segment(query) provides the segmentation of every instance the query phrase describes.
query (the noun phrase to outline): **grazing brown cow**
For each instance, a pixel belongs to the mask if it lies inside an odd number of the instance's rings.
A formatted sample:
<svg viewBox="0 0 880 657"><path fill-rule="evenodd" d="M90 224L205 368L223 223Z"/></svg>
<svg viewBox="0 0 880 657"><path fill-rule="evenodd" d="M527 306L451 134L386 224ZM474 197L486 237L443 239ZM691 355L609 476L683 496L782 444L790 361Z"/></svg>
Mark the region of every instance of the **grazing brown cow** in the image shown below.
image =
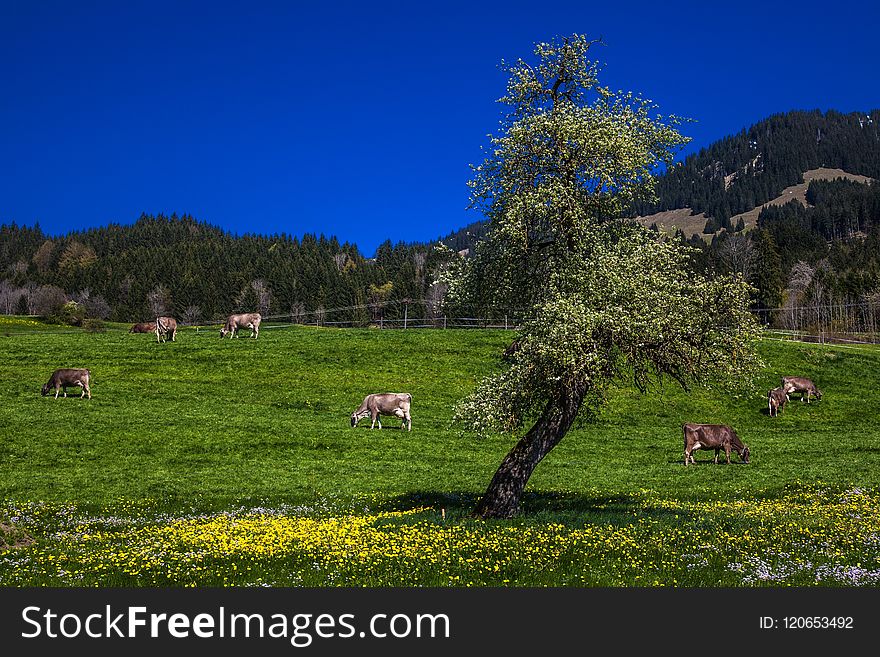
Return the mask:
<svg viewBox="0 0 880 657"><path fill-rule="evenodd" d="M167 336L170 334L172 341L175 341L177 329L177 322L175 318L166 316L157 317L155 325L155 330L157 338L157 343L161 341L167 341Z"/></svg>
<svg viewBox="0 0 880 657"><path fill-rule="evenodd" d="M55 370L47 383L42 386L41 395L46 396L52 389L56 390L54 398L57 399L59 392L63 389L64 393L64 397L67 397L66 388L76 386L82 388L81 398L88 395L88 399L91 399L90 386L90 370L83 368L61 368Z"/></svg>
<svg viewBox="0 0 880 657"><path fill-rule="evenodd" d="M715 450L715 464L717 464L719 453L722 448L725 452L729 465L731 448L737 452L744 463L749 463L750 457L749 448L744 445L733 429L725 425L687 423L683 425L684 449L684 464L695 463L692 452L701 448Z"/></svg>
<svg viewBox="0 0 880 657"><path fill-rule="evenodd" d="M785 405L789 399L785 389L782 387L778 387L768 391L768 403L769 413L771 417L778 416L779 412L784 410Z"/></svg>
<svg viewBox="0 0 880 657"><path fill-rule="evenodd" d="M402 428L405 426L411 432L411 420L410 411L412 395L408 393L383 393L368 395L363 401L359 408L354 411L351 416L351 426L355 428L360 419L370 416L372 421L371 430L378 423L379 428L382 428L379 415L395 416L403 420Z"/></svg>
<svg viewBox="0 0 880 657"><path fill-rule="evenodd" d="M154 333L156 329L156 325L155 322L144 322L140 323L136 323L130 328L129 333Z"/></svg>
<svg viewBox="0 0 880 657"><path fill-rule="evenodd" d="M821 391L817 388L813 381L807 378L800 377L784 376L781 384L788 395L795 392L800 393L802 403L805 399L810 404L810 397L814 396L817 400L821 400L822 395Z"/></svg>
<svg viewBox="0 0 880 657"><path fill-rule="evenodd" d="M235 336L236 331L240 328L249 328L252 332L251 337L258 338L260 324L262 319L260 313L248 313L244 314L234 314L229 316L223 328L220 329L220 337L223 338L228 332L231 338Z"/></svg>

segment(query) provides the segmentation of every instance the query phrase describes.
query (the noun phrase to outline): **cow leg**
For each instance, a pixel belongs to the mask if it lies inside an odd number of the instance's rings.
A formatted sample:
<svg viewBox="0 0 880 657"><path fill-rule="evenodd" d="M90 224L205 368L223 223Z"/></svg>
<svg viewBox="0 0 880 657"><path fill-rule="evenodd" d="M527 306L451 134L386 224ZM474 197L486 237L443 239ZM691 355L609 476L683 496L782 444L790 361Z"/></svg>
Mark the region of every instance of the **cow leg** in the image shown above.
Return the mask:
<svg viewBox="0 0 880 657"><path fill-rule="evenodd" d="M408 431L411 431L411 417L408 411L405 415L405 423Z"/></svg>
<svg viewBox="0 0 880 657"><path fill-rule="evenodd" d="M689 463L690 456L690 452L686 449L685 448L684 455L684 464L686 467Z"/></svg>
<svg viewBox="0 0 880 657"><path fill-rule="evenodd" d="M726 461L728 465L731 463L730 458L731 447L728 445L726 446L725 447L726 457Z"/></svg>
<svg viewBox="0 0 880 657"><path fill-rule="evenodd" d="M714 464L718 465L718 460L719 456L720 448L715 448L715 451Z"/></svg>
<svg viewBox="0 0 880 657"><path fill-rule="evenodd" d="M60 391L60 387L56 387L55 390L55 394L54 399L58 400L57 399Z"/></svg>

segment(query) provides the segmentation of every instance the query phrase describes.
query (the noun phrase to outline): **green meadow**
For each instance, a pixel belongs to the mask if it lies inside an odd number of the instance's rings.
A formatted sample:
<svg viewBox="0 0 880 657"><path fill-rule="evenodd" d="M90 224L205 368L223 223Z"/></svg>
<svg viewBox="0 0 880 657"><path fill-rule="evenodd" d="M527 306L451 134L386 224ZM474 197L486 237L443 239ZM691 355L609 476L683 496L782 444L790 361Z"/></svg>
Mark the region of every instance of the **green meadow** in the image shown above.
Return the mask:
<svg viewBox="0 0 880 657"><path fill-rule="evenodd" d="M671 381L645 395L625 386L614 390L598 422L578 425L534 472L519 517L509 521L478 522L467 515L514 439L508 436L478 439L451 426L454 403L497 367L512 333L486 330L373 330L264 325L259 338L220 339L215 329L182 329L176 341L157 345L154 335L128 335L126 325L95 334L5 318L0 328L0 586L779 586L786 585L877 586L880 580L880 349L762 341L758 347L766 365L750 391L698 389L686 393ZM714 452L696 451L697 465L683 467L681 424L689 421L731 424L751 450L751 463L713 464ZM385 391L412 393L412 432L402 431L396 418L383 418L382 429L370 430L368 419L351 429L349 416L367 393ZM784 374L810 376L823 391L823 400L806 405L793 399L778 418L767 416L766 393ZM79 399L79 389L69 389L67 398L42 397L39 389L56 367L90 367L93 399Z"/></svg>

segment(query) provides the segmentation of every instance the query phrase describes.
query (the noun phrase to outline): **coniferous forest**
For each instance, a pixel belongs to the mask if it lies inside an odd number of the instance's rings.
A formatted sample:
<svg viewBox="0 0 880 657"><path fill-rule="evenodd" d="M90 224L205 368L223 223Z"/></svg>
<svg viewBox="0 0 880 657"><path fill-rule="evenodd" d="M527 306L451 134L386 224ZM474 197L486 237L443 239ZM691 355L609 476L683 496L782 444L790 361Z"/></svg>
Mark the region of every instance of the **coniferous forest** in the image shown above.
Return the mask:
<svg viewBox="0 0 880 657"><path fill-rule="evenodd" d="M735 135L723 139L689 156L657 180L657 201L637 203L634 208L634 214L647 215L660 211L688 207L695 213L702 213L715 218L723 228L731 217L766 203L778 195L786 187L800 183L804 172L819 168L838 168L850 173L880 179L880 109L862 113L816 112L796 111L774 115Z"/></svg>
<svg viewBox="0 0 880 657"><path fill-rule="evenodd" d="M133 225L113 225L51 237L38 228L11 223L0 225L0 313L41 315L76 324L88 318L141 322L168 313L189 324L213 322L234 311L255 311L293 321L363 325L397 319L406 312L413 319L436 320L445 296L445 285L436 283L438 272L451 258L469 255L488 229L484 222L473 223L431 244L385 241L371 258L331 236L233 235L191 216L141 216ZM779 113L691 155L656 179L657 200L636 202L629 211L633 218L682 207L709 217L704 233L671 237L693 248L693 268L716 275L741 274L756 288L753 307L766 325L802 330L877 331L880 324L880 183L880 110L848 114L816 111ZM790 186L803 182L803 173L820 167L874 179L867 184L844 179L810 181L805 205L797 201L763 207L754 226L734 225L730 217L762 206ZM450 249L434 248L440 241Z"/></svg>
<svg viewBox="0 0 880 657"><path fill-rule="evenodd" d="M764 323L775 327L824 332L876 332L880 326L880 183L880 109L862 113L798 111L775 115L695 153L656 179L657 200L636 202L630 209L631 217L644 217L662 211L689 208L693 214L707 214L706 228L699 234L686 235L679 230L674 237L694 249L693 264L695 270L716 275L742 274L756 289L753 307ZM845 173L869 177L875 182L864 184L845 179L810 181L806 194L806 206L798 201L762 207L755 226L746 227L741 220L734 224L730 218L760 207L779 196L787 187L803 183L803 173L820 168L839 169ZM477 222L454 233L456 249L473 249L486 227Z"/></svg>
<svg viewBox="0 0 880 657"><path fill-rule="evenodd" d="M132 226L112 225L57 237L46 236L38 227L24 227L13 224L0 226L0 267L5 274L0 285L0 313L48 315L57 314L67 301L75 301L86 317L122 321L139 321L170 313L188 324L214 321L236 311L258 311L267 316L287 316L293 321L319 323L331 312L334 320L362 324L398 316L402 300L420 301L439 293L433 283L436 271L445 257L428 245L392 244L389 240L379 246L374 258L365 258L355 246L326 236L253 235L235 236L190 216L142 216ZM415 318L424 313L425 303L408 309Z"/></svg>
<svg viewBox="0 0 880 657"><path fill-rule="evenodd" d="M699 235L677 235L678 239L696 248L695 267L719 274L740 273L757 289L753 306L765 324L783 328L827 332L876 332L880 326L880 181L880 110L866 113L798 112L776 115L694 154L658 179L658 202L635 208L637 215L684 207L707 214L714 227L710 241ZM819 168L836 169L874 179L866 185L841 178L833 180L812 180L807 188L805 205L797 201L763 207L753 228L731 225L730 217L757 208L780 195L785 188L803 182L803 173Z"/></svg>

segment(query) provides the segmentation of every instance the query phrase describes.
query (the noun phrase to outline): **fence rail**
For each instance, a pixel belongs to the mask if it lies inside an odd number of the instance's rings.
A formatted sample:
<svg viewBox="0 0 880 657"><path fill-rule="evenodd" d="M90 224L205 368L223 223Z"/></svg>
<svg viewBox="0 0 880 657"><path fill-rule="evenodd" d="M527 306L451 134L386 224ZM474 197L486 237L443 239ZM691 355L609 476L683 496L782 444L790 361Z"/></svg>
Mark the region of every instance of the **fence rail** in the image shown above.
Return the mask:
<svg viewBox="0 0 880 657"><path fill-rule="evenodd" d="M830 333L822 332L815 333L775 329L764 329L765 336L776 339L818 344L836 344L869 345L880 344L880 334L850 333Z"/></svg>
<svg viewBox="0 0 880 657"><path fill-rule="evenodd" d="M427 299L410 299L378 302L340 307L306 310L302 307L283 314L263 314L263 329L275 329L299 325L311 325L344 328L370 328L399 330L420 329L485 329L516 330L529 317L526 309L483 306L451 306ZM765 335L769 338L822 344L826 343L859 345L880 344L880 302L872 302L754 309L755 314L765 325ZM62 333L81 330L64 326L21 329L0 324L0 335L27 333ZM180 322L182 327L194 328L199 332L219 329L226 317L219 317L209 320ZM772 325L768 325L767 318L774 320Z"/></svg>

